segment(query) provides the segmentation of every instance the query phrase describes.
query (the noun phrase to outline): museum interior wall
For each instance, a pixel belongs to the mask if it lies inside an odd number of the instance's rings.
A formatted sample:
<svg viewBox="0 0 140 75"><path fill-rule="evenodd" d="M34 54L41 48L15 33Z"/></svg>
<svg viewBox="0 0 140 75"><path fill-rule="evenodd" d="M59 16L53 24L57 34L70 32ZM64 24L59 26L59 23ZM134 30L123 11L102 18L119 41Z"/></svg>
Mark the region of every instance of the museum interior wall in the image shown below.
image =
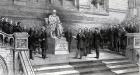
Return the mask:
<svg viewBox="0 0 140 75"><path fill-rule="evenodd" d="M119 23L125 19L127 14L129 14L125 12L128 11L128 0L121 0L117 1L113 0L105 0L102 4L104 3L104 5L99 8L100 9L96 8L97 4L92 3L92 0L77 0L78 1L77 4L73 4L75 0L4 0L0 0L0 11L1 9L0 15L3 17L7 17L14 20L15 21L21 21L23 26L27 28L34 26L41 26L45 24L44 19L45 18L47 17L50 12L51 14L52 9L56 9L59 15L64 27L69 28L67 27L72 27L72 29L76 29L80 27L82 28L87 27L91 27L102 26L111 23ZM64 2L62 3L61 1L62 1ZM103 6L103 11L102 9ZM83 2L84 1L86 2Z"/></svg>

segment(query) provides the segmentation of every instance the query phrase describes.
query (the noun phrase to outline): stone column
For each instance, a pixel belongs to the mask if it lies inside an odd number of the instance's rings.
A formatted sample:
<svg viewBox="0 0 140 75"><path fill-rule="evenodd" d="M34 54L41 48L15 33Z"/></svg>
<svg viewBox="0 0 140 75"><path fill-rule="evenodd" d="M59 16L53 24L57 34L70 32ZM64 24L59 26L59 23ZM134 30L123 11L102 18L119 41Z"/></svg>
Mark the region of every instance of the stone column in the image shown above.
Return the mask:
<svg viewBox="0 0 140 75"><path fill-rule="evenodd" d="M77 0L73 0L74 6L77 7Z"/></svg>
<svg viewBox="0 0 140 75"><path fill-rule="evenodd" d="M12 75L18 75L19 74L18 70L19 72L19 62L18 53L20 52L16 51L13 50L13 69L14 73L13 71L14 74Z"/></svg>
<svg viewBox="0 0 140 75"><path fill-rule="evenodd" d="M54 0L49 0L52 5L54 2Z"/></svg>
<svg viewBox="0 0 140 75"><path fill-rule="evenodd" d="M101 10L100 9L100 0L97 0L97 9Z"/></svg>
<svg viewBox="0 0 140 75"><path fill-rule="evenodd" d="M136 4L137 14L137 19L139 26L139 32L140 30L140 0L136 0Z"/></svg>
<svg viewBox="0 0 140 75"><path fill-rule="evenodd" d="M140 32L140 22L139 22L140 20L140 0L136 0L136 4L137 14L137 19L139 23L137 24L139 24L139 34ZM140 54L139 52L139 54L139 63L138 63L140 69ZM139 68L139 75L140 75L140 70Z"/></svg>

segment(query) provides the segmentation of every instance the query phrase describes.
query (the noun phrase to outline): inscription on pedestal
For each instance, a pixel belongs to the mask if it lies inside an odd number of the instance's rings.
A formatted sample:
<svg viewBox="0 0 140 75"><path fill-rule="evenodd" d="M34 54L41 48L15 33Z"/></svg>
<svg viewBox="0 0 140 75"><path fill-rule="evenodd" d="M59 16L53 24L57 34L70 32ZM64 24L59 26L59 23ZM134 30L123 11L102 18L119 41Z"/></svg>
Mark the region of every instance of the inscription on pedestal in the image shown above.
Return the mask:
<svg viewBox="0 0 140 75"><path fill-rule="evenodd" d="M59 38L49 38L48 41L48 53L55 54L69 54L68 48L68 44L65 38L57 39Z"/></svg>
<svg viewBox="0 0 140 75"><path fill-rule="evenodd" d="M68 44L66 40L67 39L62 38L60 39L54 39L56 40L55 43L55 54L68 54L69 53L68 50Z"/></svg>
<svg viewBox="0 0 140 75"><path fill-rule="evenodd" d="M57 44L55 49L58 50L68 50L68 45L64 43L60 43L58 44Z"/></svg>

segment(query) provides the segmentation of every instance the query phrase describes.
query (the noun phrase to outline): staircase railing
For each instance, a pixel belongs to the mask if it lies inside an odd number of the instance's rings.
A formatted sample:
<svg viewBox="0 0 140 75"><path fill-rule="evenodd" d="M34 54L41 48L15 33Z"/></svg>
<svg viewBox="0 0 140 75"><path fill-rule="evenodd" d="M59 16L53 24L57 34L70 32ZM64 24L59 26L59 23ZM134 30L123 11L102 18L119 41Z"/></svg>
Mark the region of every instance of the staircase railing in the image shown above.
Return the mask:
<svg viewBox="0 0 140 75"><path fill-rule="evenodd" d="M21 67L19 68L23 69L23 71L24 75L35 75L34 71L32 67L32 65L27 55L27 52L25 51L21 51L23 52L19 52L19 56L21 64Z"/></svg>
<svg viewBox="0 0 140 75"><path fill-rule="evenodd" d="M5 45L5 39L7 36L7 40L9 41L10 44L10 40L11 38L14 42L14 39L13 34L8 34L2 31L0 31L0 37L2 41L2 45Z"/></svg>
<svg viewBox="0 0 140 75"><path fill-rule="evenodd" d="M32 67L32 65L29 59L29 57L27 53L29 51L22 51L20 52L19 50L18 54L19 60L18 58L19 64L18 62L19 66L19 73L22 75L35 75L34 71ZM8 47L9 46L13 49L14 49L14 39L15 41L14 36L13 34L8 34L2 31L0 31L0 37L2 44L2 46L4 46ZM10 43L12 42L10 40L12 39L13 40L12 45ZM9 44L11 45L7 45L8 44ZM6 41L7 41L7 42L6 43Z"/></svg>
<svg viewBox="0 0 140 75"><path fill-rule="evenodd" d="M0 54L0 63L3 69L4 75L8 75L8 67L5 60L4 59Z"/></svg>

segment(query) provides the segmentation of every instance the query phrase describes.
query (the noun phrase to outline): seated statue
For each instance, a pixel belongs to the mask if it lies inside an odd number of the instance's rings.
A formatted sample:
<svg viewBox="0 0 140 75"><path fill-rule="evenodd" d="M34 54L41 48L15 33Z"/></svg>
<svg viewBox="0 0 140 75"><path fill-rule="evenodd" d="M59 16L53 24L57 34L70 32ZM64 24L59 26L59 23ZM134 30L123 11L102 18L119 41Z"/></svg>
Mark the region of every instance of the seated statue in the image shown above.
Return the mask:
<svg viewBox="0 0 140 75"><path fill-rule="evenodd" d="M45 21L47 22L45 23L49 25L50 35L52 38L61 38L62 36L63 30L62 23L61 23L59 18L56 14L56 10L53 10L52 14L50 15L48 19L45 19L49 21Z"/></svg>

